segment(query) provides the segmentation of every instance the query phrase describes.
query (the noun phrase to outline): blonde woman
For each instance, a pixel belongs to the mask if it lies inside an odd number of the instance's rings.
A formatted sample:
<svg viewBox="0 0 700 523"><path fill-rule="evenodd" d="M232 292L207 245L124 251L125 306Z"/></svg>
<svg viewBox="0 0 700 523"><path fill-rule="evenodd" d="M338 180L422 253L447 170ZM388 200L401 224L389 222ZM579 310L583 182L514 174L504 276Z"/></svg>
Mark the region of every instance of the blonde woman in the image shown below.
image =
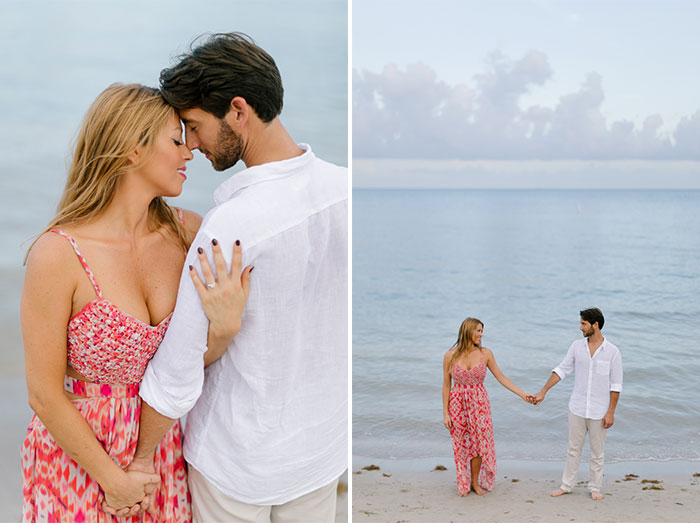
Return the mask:
<svg viewBox="0 0 700 523"><path fill-rule="evenodd" d="M179 422L162 438L155 457L155 474L123 470L133 458L139 431L140 401L137 390L148 360L153 356L169 324L187 249L202 219L197 214L169 207L162 198L180 195L185 179L186 165L193 155L183 143L179 118L156 89L135 85L113 85L100 94L89 110L82 125L57 214L29 250L21 304L21 312L29 403L35 412L21 450L24 498L23 521L67 521L108 522L117 520L100 510L103 501L114 507L138 505L151 511L118 521L191 521L191 516ZM189 269L206 309L212 302L220 303L209 328L220 340L233 339L232 316L239 320L247 294L250 267L240 276L240 246L235 247L230 275L219 269L217 285L203 286L196 271ZM213 246L218 269L224 263L219 246ZM212 275L205 256L199 256L205 276Z"/></svg>
<svg viewBox="0 0 700 523"><path fill-rule="evenodd" d="M443 365L444 376L443 383L443 418L445 427L450 430L456 467L458 495L466 496L472 488L479 495L485 494L484 488L490 491L494 487L496 467L492 421L490 403L484 384L487 369L491 371L500 384L526 401L531 402L533 396L527 395L505 376L496 363L493 353L481 345L484 324L476 318L466 318L461 325L457 342L445 355Z"/></svg>

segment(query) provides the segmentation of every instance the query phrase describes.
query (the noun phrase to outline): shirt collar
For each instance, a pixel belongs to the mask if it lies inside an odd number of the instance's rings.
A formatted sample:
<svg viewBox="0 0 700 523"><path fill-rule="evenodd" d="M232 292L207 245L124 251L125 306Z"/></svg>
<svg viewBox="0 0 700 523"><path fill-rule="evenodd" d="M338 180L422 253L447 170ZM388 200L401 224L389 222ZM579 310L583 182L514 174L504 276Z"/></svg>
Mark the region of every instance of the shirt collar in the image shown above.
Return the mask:
<svg viewBox="0 0 700 523"><path fill-rule="evenodd" d="M315 156L308 144L301 143L297 144L304 152L302 155L288 159L254 166L243 170L233 175L217 187L213 195L215 204L219 205L230 199L240 190L252 185L286 177L292 175L306 167L315 157Z"/></svg>
<svg viewBox="0 0 700 523"><path fill-rule="evenodd" d="M607 341L605 337L603 337L603 342L602 340L601 344L595 352L594 355L600 352L598 351L603 352L607 343ZM588 338L584 338L584 343L586 350L589 350Z"/></svg>

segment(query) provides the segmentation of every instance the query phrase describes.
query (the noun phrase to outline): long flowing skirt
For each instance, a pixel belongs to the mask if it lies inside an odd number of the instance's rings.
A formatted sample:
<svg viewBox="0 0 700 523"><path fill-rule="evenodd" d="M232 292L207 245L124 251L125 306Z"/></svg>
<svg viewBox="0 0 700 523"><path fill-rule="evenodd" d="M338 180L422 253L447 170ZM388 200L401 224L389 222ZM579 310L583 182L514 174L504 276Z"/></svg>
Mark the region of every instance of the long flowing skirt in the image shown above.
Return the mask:
<svg viewBox="0 0 700 523"><path fill-rule="evenodd" d="M87 475L85 470L65 453L36 415L31 420L21 451L23 479L23 522L75 522L94 523L191 522L190 496L187 486L186 467L182 452L181 428L179 420L158 444L155 457L155 469L162 479L155 497L155 504L158 515L154 518L148 513L127 518L116 518L103 512L101 508L104 495L97 482ZM141 401L138 395L138 385L116 385L94 384L65 377L66 389L87 398L72 401L86 420L99 441L113 460L121 467L126 467L132 460L138 440Z"/></svg>
<svg viewBox="0 0 700 523"><path fill-rule="evenodd" d="M484 384L470 385L455 384L451 389L448 409L452 422L451 436L457 474L457 486L459 495L464 496L471 490L471 470L470 463L473 458L481 456L482 462L478 482L482 488L490 491L494 488L496 469L496 464L492 421L490 403Z"/></svg>

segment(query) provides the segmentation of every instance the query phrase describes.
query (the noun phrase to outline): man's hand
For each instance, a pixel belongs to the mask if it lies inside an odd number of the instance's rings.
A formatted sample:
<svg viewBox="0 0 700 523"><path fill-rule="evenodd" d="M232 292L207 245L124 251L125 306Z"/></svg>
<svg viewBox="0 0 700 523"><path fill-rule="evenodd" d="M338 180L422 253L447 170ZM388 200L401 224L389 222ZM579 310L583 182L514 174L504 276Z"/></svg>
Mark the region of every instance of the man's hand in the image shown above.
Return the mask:
<svg viewBox="0 0 700 523"><path fill-rule="evenodd" d="M531 402L535 405L538 405L544 400L545 396L545 392L541 391L540 391L533 397L533 401Z"/></svg>
<svg viewBox="0 0 700 523"><path fill-rule="evenodd" d="M609 411L602 420L602 424L603 428L607 429L611 427L614 423L614 413Z"/></svg>
<svg viewBox="0 0 700 523"><path fill-rule="evenodd" d="M154 456L152 455L144 458L139 458L135 456L130 465L125 469L128 471L137 471L152 474L156 474L154 463ZM140 505L140 509L138 512L148 511L153 517L157 516L157 508L155 504L155 494L158 487L159 486L150 484L146 488L146 494L148 495ZM131 508L133 511L134 507Z"/></svg>

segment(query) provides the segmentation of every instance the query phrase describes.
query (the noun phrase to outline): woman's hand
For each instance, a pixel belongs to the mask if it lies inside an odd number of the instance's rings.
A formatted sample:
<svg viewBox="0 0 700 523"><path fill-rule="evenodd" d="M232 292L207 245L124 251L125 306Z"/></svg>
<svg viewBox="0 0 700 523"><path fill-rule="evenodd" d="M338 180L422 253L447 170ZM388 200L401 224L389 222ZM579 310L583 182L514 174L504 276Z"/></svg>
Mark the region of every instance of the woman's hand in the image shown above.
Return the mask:
<svg viewBox="0 0 700 523"><path fill-rule="evenodd" d="M121 470L119 476L112 484L103 487L104 493L104 502L102 507L105 512L112 514L136 513L144 501L147 505L150 500L148 499L149 495L154 494L155 490L160 482L160 475L133 470L127 472Z"/></svg>
<svg viewBox="0 0 700 523"><path fill-rule="evenodd" d="M193 266L189 267L192 280L200 297L203 309L209 320L209 336L219 342L225 348L239 331L241 326L241 318L249 294L250 276L253 266L248 266L241 272L242 249L238 239L234 244L230 273L228 270L219 244L215 238L212 242L212 249L216 275L212 270L202 246L198 248L198 256L205 281L202 281Z"/></svg>
<svg viewBox="0 0 700 523"><path fill-rule="evenodd" d="M453 425L451 418L448 412L444 412L443 415L443 422L445 427L449 430L451 430Z"/></svg>

